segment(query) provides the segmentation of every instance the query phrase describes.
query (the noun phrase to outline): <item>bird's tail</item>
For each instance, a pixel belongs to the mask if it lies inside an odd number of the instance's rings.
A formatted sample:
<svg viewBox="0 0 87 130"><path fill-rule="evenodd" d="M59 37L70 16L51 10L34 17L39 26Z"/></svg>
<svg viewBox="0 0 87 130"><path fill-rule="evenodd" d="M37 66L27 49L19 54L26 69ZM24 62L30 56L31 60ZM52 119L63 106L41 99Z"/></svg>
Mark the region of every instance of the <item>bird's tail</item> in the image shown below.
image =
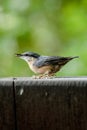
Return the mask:
<svg viewBox="0 0 87 130"><path fill-rule="evenodd" d="M73 57L67 57L67 60L71 60L75 58L79 58L79 56L75 56Z"/></svg>
<svg viewBox="0 0 87 130"><path fill-rule="evenodd" d="M61 58L59 63L60 65L64 65L70 61L75 58L79 58L79 56L74 56L76 57L63 57Z"/></svg>

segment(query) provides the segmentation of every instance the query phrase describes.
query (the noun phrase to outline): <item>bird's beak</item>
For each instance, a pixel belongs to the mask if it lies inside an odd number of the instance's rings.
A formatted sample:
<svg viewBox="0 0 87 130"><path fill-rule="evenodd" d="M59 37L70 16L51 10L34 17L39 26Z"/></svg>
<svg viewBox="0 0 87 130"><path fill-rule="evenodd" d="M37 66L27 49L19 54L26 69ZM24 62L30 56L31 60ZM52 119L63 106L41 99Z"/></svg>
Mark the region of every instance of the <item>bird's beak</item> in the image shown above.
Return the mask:
<svg viewBox="0 0 87 130"><path fill-rule="evenodd" d="M15 56L20 57L23 55L21 54L15 54Z"/></svg>

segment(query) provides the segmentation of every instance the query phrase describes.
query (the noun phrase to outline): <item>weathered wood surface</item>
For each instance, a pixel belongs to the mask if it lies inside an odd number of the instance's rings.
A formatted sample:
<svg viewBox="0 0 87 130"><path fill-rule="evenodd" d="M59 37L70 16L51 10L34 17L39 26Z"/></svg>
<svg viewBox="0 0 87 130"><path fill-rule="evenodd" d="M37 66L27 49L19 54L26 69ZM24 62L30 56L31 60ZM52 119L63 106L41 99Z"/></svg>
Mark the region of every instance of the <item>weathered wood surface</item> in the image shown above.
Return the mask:
<svg viewBox="0 0 87 130"><path fill-rule="evenodd" d="M18 79L15 81L16 99L17 120L18 130L25 130L23 129L30 130L86 130L87 128L87 79L61 78L57 79L45 80L36 80L22 79Z"/></svg>
<svg viewBox="0 0 87 130"><path fill-rule="evenodd" d="M9 130L15 130L10 128L13 126L16 130L87 130L87 80L86 76L81 78L65 78L45 79L41 79L21 78L16 78L8 80L8 83L5 83L7 79L3 79L3 85L0 84L0 97L1 97L0 102L1 109L0 114L1 130L7 130L4 121L9 123L8 124ZM13 90L9 92L7 91L3 92L4 88L8 90ZM12 80L13 84L14 85L8 85ZM6 108L5 106L3 110L3 106L2 103L6 104ZM9 98L10 98L10 100L6 100ZM3 89L2 89L1 85L2 86L3 86ZM3 94L4 95L6 96L4 98ZM11 94L12 95L14 96L12 98ZM10 118L10 122L8 121ZM10 110L9 108L10 105ZM7 98L6 97L7 94Z"/></svg>
<svg viewBox="0 0 87 130"><path fill-rule="evenodd" d="M11 79L0 79L0 130L15 130L15 120L14 116L15 114L14 109L14 105L13 90L13 79L9 78Z"/></svg>

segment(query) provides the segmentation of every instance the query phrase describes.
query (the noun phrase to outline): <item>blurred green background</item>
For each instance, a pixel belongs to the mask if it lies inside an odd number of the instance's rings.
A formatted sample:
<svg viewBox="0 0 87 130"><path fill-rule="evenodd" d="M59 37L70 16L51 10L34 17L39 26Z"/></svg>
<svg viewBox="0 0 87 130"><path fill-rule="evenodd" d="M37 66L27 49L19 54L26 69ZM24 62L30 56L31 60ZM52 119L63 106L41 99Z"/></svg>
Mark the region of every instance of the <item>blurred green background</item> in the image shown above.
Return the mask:
<svg viewBox="0 0 87 130"><path fill-rule="evenodd" d="M65 0L0 0L0 77L25 76L30 76L34 73L30 71L26 62L20 59L16 58L14 54L23 52L28 51L32 51L37 52L43 55L50 55L69 56L78 56L81 58L73 60L70 62L64 67L62 69L59 73L56 74L59 76L76 76L87 75L87 21L87 0L71 0L73 1Z"/></svg>

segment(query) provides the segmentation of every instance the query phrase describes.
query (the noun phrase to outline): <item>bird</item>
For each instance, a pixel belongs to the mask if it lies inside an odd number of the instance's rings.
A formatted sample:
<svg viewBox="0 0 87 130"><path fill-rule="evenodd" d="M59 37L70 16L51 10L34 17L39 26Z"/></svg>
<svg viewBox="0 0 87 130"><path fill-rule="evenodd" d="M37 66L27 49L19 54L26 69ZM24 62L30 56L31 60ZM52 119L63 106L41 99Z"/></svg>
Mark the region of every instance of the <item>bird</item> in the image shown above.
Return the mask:
<svg viewBox="0 0 87 130"><path fill-rule="evenodd" d="M18 54L17 52L16 56L26 61L28 64L30 68L35 74L39 74L39 78L47 77L51 77L55 75L62 67L70 61L75 58L78 58L78 56L69 57L55 56L47 56L41 55L35 52L26 52Z"/></svg>

